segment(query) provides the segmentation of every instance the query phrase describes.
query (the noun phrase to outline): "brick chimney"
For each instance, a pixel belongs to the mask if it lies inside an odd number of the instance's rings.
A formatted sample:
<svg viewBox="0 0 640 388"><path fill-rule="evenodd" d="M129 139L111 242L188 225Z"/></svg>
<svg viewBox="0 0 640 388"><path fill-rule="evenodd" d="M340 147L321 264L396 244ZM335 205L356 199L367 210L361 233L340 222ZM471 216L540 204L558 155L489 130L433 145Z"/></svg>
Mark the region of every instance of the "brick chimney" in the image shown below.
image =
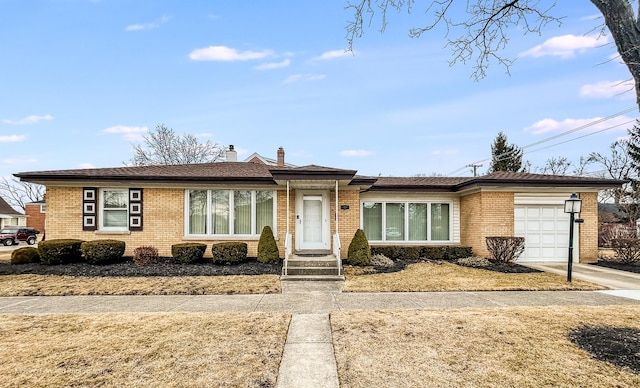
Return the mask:
<svg viewBox="0 0 640 388"><path fill-rule="evenodd" d="M235 150L233 145L229 145L229 148L226 153L226 161L229 162L236 162L237 160L237 153Z"/></svg>
<svg viewBox="0 0 640 388"><path fill-rule="evenodd" d="M280 167L284 167L285 163L285 153L283 148L282 146L278 148L277 155L277 166Z"/></svg>

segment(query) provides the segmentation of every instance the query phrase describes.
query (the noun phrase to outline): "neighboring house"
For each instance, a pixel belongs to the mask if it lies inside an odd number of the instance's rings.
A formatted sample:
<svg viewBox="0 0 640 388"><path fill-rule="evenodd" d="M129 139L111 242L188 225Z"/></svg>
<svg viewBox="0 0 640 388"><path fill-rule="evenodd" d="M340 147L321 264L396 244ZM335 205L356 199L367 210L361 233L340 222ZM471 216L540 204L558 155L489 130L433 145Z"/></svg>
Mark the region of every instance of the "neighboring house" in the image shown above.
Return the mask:
<svg viewBox="0 0 640 388"><path fill-rule="evenodd" d="M113 238L126 241L128 255L138 246L154 245L162 256L170 256L171 244L189 241L212 243L226 241L242 241L247 242L250 256L256 256L259 237L263 227L269 224L273 228L282 258L293 252L334 252L339 257L345 257L349 243L358 228L363 228L371 245L460 245L472 247L477 255L487 256L485 237L490 236L525 236L526 250L520 261L567 261L569 216L563 212L564 201L575 191L583 201L581 216L585 223L576 224L575 261L590 262L597 260L598 222L597 194L600 189L618 187L624 182L615 180L502 172L476 177L372 177L355 175L357 171L311 165L298 167L284 164L284 150L280 148L275 166L254 154L249 162L236 162L235 150L231 149L226 162L191 165L153 166L27 172L14 174L22 180L45 185L47 192L47 239L76 238L86 240Z"/></svg>
<svg viewBox="0 0 640 388"><path fill-rule="evenodd" d="M44 237L46 232L45 227L46 208L46 204L45 199L41 201L31 202L25 204L25 213L27 217L26 226L36 229L40 232L40 238Z"/></svg>
<svg viewBox="0 0 640 388"><path fill-rule="evenodd" d="M14 209L0 196L0 229L6 226L26 226L26 216L19 212Z"/></svg>

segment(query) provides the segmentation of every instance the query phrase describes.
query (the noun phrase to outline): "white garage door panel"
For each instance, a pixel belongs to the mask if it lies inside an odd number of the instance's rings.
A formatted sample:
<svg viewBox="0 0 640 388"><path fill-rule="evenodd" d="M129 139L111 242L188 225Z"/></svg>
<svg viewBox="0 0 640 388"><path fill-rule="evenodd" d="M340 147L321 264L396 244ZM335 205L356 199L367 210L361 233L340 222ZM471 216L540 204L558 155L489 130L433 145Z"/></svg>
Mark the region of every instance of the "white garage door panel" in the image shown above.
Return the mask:
<svg viewBox="0 0 640 388"><path fill-rule="evenodd" d="M569 215L563 212L563 206L559 205L516 205L514 209L514 231L516 236L525 237L525 251L518 261L542 261L567 262L569 223ZM577 240L574 240L575 245L574 249L577 253Z"/></svg>

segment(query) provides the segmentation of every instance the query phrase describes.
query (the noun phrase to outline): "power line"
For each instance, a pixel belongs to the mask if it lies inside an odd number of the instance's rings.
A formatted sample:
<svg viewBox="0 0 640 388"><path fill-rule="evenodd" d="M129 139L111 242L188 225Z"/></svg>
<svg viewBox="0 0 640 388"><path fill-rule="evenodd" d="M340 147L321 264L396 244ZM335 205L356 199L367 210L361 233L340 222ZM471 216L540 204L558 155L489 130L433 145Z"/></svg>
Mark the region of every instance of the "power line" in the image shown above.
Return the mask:
<svg viewBox="0 0 640 388"><path fill-rule="evenodd" d="M550 141L587 128L592 126L609 120L635 110L637 108L634 106L608 116L593 121L560 133L525 146L519 149L522 150ZM627 124L635 120L629 120L630 121L610 127L588 134L565 141L527 152L528 153L539 151L548 148L580 139L585 137ZM453 175L471 166L481 164L491 160L491 158L480 160L469 164L449 173L449 176ZM496 156L496 160L498 161L507 159L513 156L516 151L510 151Z"/></svg>

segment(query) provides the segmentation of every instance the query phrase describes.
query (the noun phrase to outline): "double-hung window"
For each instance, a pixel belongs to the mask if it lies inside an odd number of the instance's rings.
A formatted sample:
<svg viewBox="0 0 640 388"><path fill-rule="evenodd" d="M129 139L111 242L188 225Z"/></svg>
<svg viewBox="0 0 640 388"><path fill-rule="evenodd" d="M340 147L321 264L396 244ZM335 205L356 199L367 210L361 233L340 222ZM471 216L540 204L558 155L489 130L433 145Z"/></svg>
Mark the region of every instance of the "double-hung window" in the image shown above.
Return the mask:
<svg viewBox="0 0 640 388"><path fill-rule="evenodd" d="M427 202L400 202L396 201L380 202L362 202L362 228L369 241L417 242L436 241L449 241L451 232L451 203Z"/></svg>
<svg viewBox="0 0 640 388"><path fill-rule="evenodd" d="M186 201L186 221L185 230L187 235L208 236L255 236L260 234L265 226L270 226L275 232L276 196L275 191L249 190L203 189L187 190Z"/></svg>
<svg viewBox="0 0 640 388"><path fill-rule="evenodd" d="M129 189L101 189L101 201L100 203L101 217L99 217L101 230L128 230L129 208Z"/></svg>

